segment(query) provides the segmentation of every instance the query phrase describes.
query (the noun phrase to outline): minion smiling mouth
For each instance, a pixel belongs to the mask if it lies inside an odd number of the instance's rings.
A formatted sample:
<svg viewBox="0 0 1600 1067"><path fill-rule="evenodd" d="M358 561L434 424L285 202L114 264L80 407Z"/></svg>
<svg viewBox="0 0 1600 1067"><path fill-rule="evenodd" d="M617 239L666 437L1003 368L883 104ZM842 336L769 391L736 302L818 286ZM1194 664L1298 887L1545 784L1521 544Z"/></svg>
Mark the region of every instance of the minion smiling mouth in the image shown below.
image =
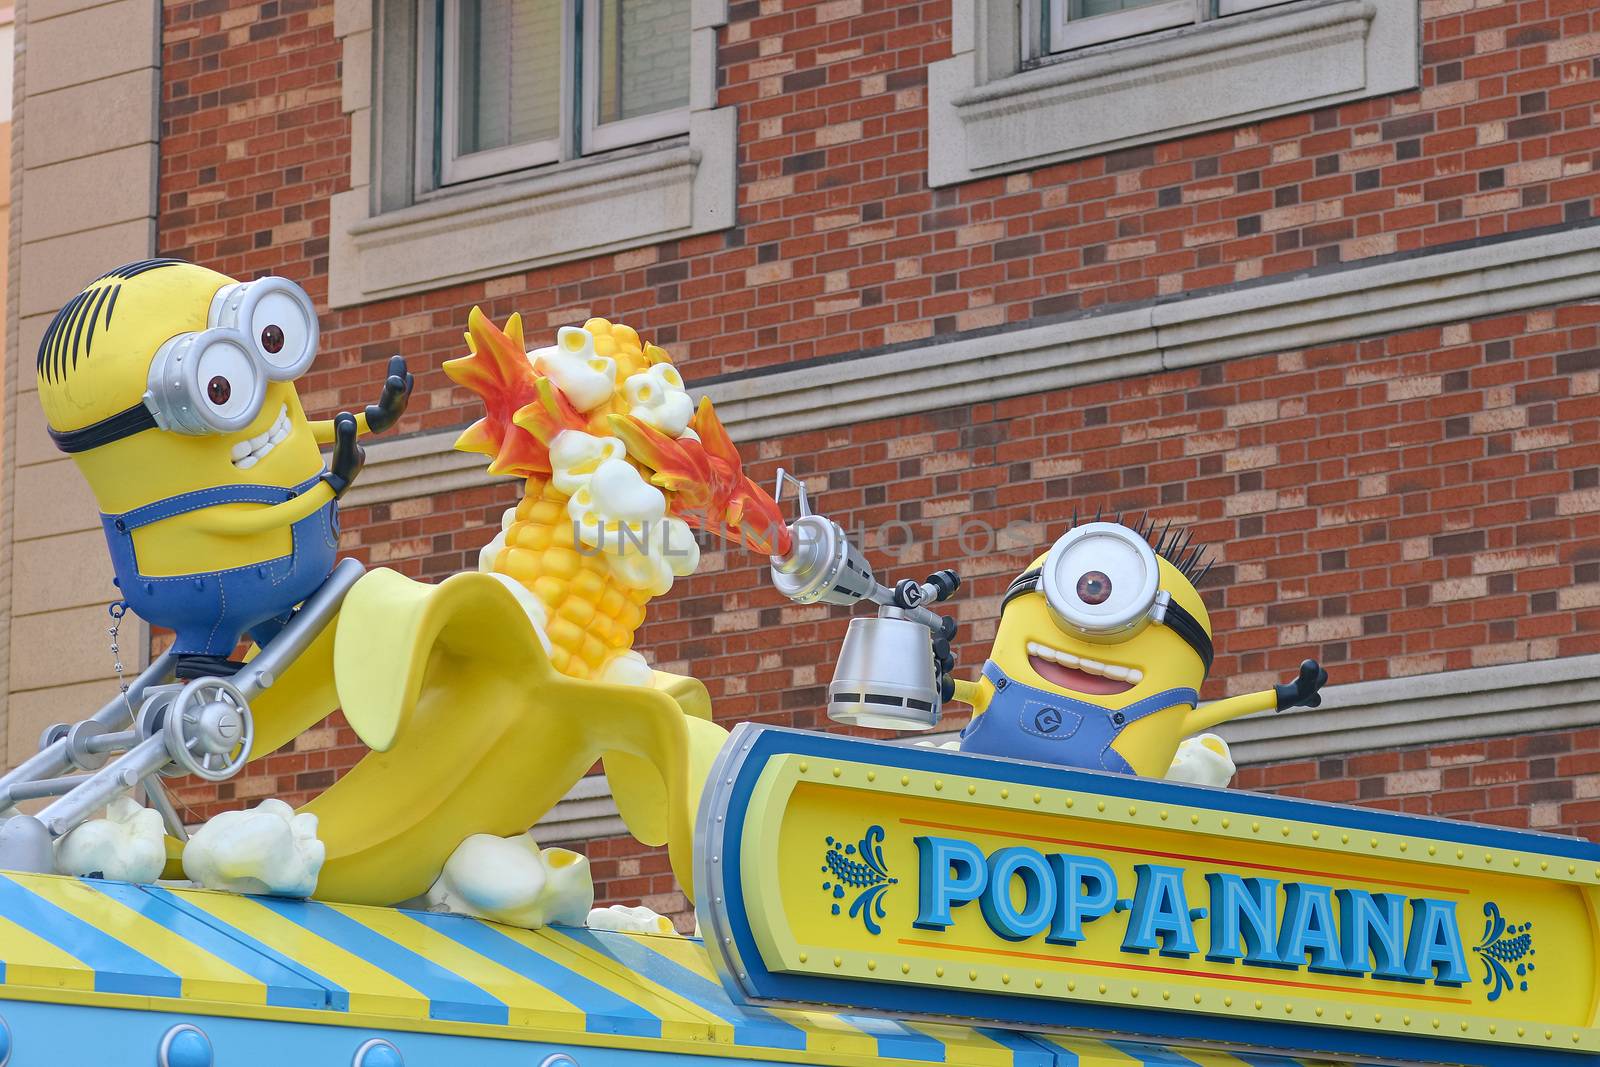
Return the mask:
<svg viewBox="0 0 1600 1067"><path fill-rule="evenodd" d="M263 458L279 443L290 435L291 427L286 405L281 405L279 414L269 429L256 436L238 441L232 446L231 461L235 467L242 470L252 467Z"/></svg>
<svg viewBox="0 0 1600 1067"><path fill-rule="evenodd" d="M1091 695L1113 695L1125 692L1142 682L1143 674L1139 669L1097 661L1055 649L1037 642L1029 641L1026 647L1029 665L1040 677L1064 689Z"/></svg>

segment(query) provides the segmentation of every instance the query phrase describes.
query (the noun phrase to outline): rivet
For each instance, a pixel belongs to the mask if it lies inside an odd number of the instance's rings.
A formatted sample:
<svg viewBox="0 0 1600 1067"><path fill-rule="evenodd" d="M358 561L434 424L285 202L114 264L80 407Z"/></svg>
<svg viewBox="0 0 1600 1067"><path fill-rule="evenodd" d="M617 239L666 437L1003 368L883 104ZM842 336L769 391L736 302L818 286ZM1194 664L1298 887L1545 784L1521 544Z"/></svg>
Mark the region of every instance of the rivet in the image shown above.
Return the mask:
<svg viewBox="0 0 1600 1067"><path fill-rule="evenodd" d="M976 794L977 788L975 784L968 784L967 791L969 796Z"/></svg>
<svg viewBox="0 0 1600 1067"><path fill-rule="evenodd" d="M1261 828L1261 824L1257 821L1253 821L1251 824L1251 828L1252 832L1259 832Z"/></svg>
<svg viewBox="0 0 1600 1067"><path fill-rule="evenodd" d="M1192 825L1198 825L1201 817L1196 813L1190 813L1189 820Z"/></svg>
<svg viewBox="0 0 1600 1067"><path fill-rule="evenodd" d="M1254 1002L1254 1008L1257 1010L1261 1010L1263 1006L1263 1001L1257 998Z"/></svg>
<svg viewBox="0 0 1600 1067"><path fill-rule="evenodd" d="M1098 986L1098 992L1103 995L1107 992L1107 985L1104 983L1100 983Z"/></svg>
<svg viewBox="0 0 1600 1067"><path fill-rule="evenodd" d="M1001 978L1002 984L1009 985L1011 981L1011 976L1006 973L1002 973Z"/></svg>
<svg viewBox="0 0 1600 1067"><path fill-rule="evenodd" d="M836 766L832 768L832 775L834 778L838 778L842 776L842 768L837 766Z"/></svg>
<svg viewBox="0 0 1600 1067"><path fill-rule="evenodd" d="M1000 791L1000 795L1001 799L1009 799L1009 789L1003 787Z"/></svg>
<svg viewBox="0 0 1600 1067"><path fill-rule="evenodd" d="M1401 852L1406 852L1408 849L1408 842L1404 841L1400 841L1398 847Z"/></svg>
<svg viewBox="0 0 1600 1067"><path fill-rule="evenodd" d="M1543 1032L1546 1040L1551 1040L1553 1037L1553 1031L1547 1029Z"/></svg>
<svg viewBox="0 0 1600 1067"><path fill-rule="evenodd" d="M798 765L798 769L800 773L807 773L809 766L807 761L800 761Z"/></svg>
<svg viewBox="0 0 1600 1067"><path fill-rule="evenodd" d="M1517 1035L1521 1037L1525 1036L1526 1032L1525 1027L1519 1026L1517 1029Z"/></svg>
<svg viewBox="0 0 1600 1067"><path fill-rule="evenodd" d="M1374 1013L1373 1019L1375 1023L1381 1023L1383 1018L1381 1011L1380 1013Z"/></svg>
<svg viewBox="0 0 1600 1067"><path fill-rule="evenodd" d="M1350 840L1350 837L1348 833L1342 833L1340 836L1341 843L1348 844Z"/></svg>
<svg viewBox="0 0 1600 1067"><path fill-rule="evenodd" d="M1458 848L1455 853L1455 859L1460 860L1464 858L1464 850Z"/></svg>
<svg viewBox="0 0 1600 1067"><path fill-rule="evenodd" d="M1488 1030L1490 1034L1496 1034L1498 1029L1497 1024L1491 1022L1488 1026Z"/></svg>
<svg viewBox="0 0 1600 1067"><path fill-rule="evenodd" d="M1163 1000L1167 1001L1171 999L1171 994L1170 990L1163 990L1161 994Z"/></svg>
<svg viewBox="0 0 1600 1067"><path fill-rule="evenodd" d="M937 966L935 969L935 973L936 977L942 978L945 974L945 968L942 966Z"/></svg>
<svg viewBox="0 0 1600 1067"><path fill-rule="evenodd" d="M1201 1004L1203 999L1201 993L1195 993L1192 997L1193 1002L1197 1005Z"/></svg>
<svg viewBox="0 0 1600 1067"><path fill-rule="evenodd" d="M1231 819L1227 817L1223 817L1220 822L1221 827L1225 829L1229 828L1231 825Z"/></svg>
<svg viewBox="0 0 1600 1067"><path fill-rule="evenodd" d="M808 962L808 952L800 952L798 955L799 962L804 963Z"/></svg>
<svg viewBox="0 0 1600 1067"><path fill-rule="evenodd" d="M1169 818L1169 812L1163 809L1158 813L1161 821L1167 821Z"/></svg>
<svg viewBox="0 0 1600 1067"><path fill-rule="evenodd" d="M1375 837L1369 839L1369 847L1373 848L1377 848L1379 844L1379 840Z"/></svg>
<svg viewBox="0 0 1600 1067"><path fill-rule="evenodd" d="M833 964L836 968L842 966L842 957L836 955L833 959Z"/></svg>
<svg viewBox="0 0 1600 1067"><path fill-rule="evenodd" d="M900 968L902 975L909 975L911 968L909 963L902 963Z"/></svg>
<svg viewBox="0 0 1600 1067"><path fill-rule="evenodd" d="M1319 1018L1323 1016L1324 1012L1324 1008L1320 1006L1314 1007L1314 1014Z"/></svg>
<svg viewBox="0 0 1600 1067"><path fill-rule="evenodd" d="M1485 864L1489 864L1493 862L1493 854L1485 852L1483 860Z"/></svg>
<svg viewBox="0 0 1600 1067"><path fill-rule="evenodd" d="M1469 1028L1469 1024L1466 1020L1462 1020L1459 1024L1459 1028L1462 1032L1466 1032Z"/></svg>
<svg viewBox="0 0 1600 1067"><path fill-rule="evenodd" d="M214 1053L209 1037L198 1027L192 1024L185 1023L176 1025L167 1030L159 1043L157 1061L160 1067L213 1067Z"/></svg>
<svg viewBox="0 0 1600 1067"><path fill-rule="evenodd" d="M374 1038L367 1041L359 1047L353 1060L353 1067L403 1067L404 1061L399 1051L390 1041Z"/></svg>
<svg viewBox="0 0 1600 1067"><path fill-rule="evenodd" d="M867 962L867 969L870 971L875 971L877 966L876 960L870 959Z"/></svg>
<svg viewBox="0 0 1600 1067"><path fill-rule="evenodd" d="M1033 983L1035 989L1042 989L1045 981L1041 978L1035 978Z"/></svg>
<svg viewBox="0 0 1600 1067"><path fill-rule="evenodd" d="M1224 996L1224 1005L1227 1007L1231 1007L1233 1003L1233 999L1230 994L1230 996Z"/></svg>
<svg viewBox="0 0 1600 1067"><path fill-rule="evenodd" d="M1104 801L1097 801L1096 808L1097 812L1104 812L1106 806Z"/></svg>
<svg viewBox="0 0 1600 1067"><path fill-rule="evenodd" d="M1403 1024L1407 1026L1411 1025L1411 1017L1408 1015L1404 1015L1402 1019Z"/></svg>
<svg viewBox="0 0 1600 1067"><path fill-rule="evenodd" d="M908 786L910 781L909 775L902 775L900 779L900 784L904 787Z"/></svg>
<svg viewBox="0 0 1600 1067"><path fill-rule="evenodd" d="M1282 836L1286 838L1290 836L1291 832L1291 828L1288 826L1283 826L1280 831Z"/></svg>
<svg viewBox="0 0 1600 1067"><path fill-rule="evenodd" d="M1037 805L1041 803L1042 799L1042 794L1035 792L1032 797L1032 802ZM1070 800L1069 805L1070 807Z"/></svg>
<svg viewBox="0 0 1600 1067"><path fill-rule="evenodd" d="M1073 808L1075 804L1075 798L1069 796L1065 800L1065 807L1069 809Z"/></svg>
<svg viewBox="0 0 1600 1067"><path fill-rule="evenodd" d="M1344 1012L1344 1018L1348 1021L1353 1019L1353 1011L1347 1008Z"/></svg>
<svg viewBox="0 0 1600 1067"><path fill-rule="evenodd" d="M871 782L876 781L877 776L876 771L869 770L866 775L868 781Z"/></svg>
<svg viewBox="0 0 1600 1067"><path fill-rule="evenodd" d="M1578 1043L1580 1040L1580 1035L1576 1030L1571 1034L1571 1038L1574 1043Z"/></svg>
<svg viewBox="0 0 1600 1067"><path fill-rule="evenodd" d="M1139 987L1135 986L1130 988L1130 993L1131 997L1137 999L1139 995Z"/></svg>
<svg viewBox="0 0 1600 1067"><path fill-rule="evenodd" d="M1437 847L1433 845L1429 845L1427 851L1430 856L1436 855L1437 851Z"/></svg>
<svg viewBox="0 0 1600 1067"><path fill-rule="evenodd" d="M1313 840L1320 840L1321 835L1321 831L1317 829L1313 829L1311 832L1311 836Z"/></svg>
<svg viewBox="0 0 1600 1067"><path fill-rule="evenodd" d="M1137 811L1137 806L1130 804L1128 807L1127 812L1130 817L1136 815Z"/></svg>
<svg viewBox="0 0 1600 1067"><path fill-rule="evenodd" d="M1576 868L1575 864L1569 864L1567 868L1568 875L1575 874Z"/></svg>
<svg viewBox="0 0 1600 1067"><path fill-rule="evenodd" d="M1076 981L1069 979L1067 983L1068 992L1072 992L1076 990Z"/></svg>
<svg viewBox="0 0 1600 1067"><path fill-rule="evenodd" d="M934 783L935 791L942 791L944 784L942 780L936 779Z"/></svg>
<svg viewBox="0 0 1600 1067"><path fill-rule="evenodd" d="M1292 1003L1286 1003L1284 1006L1284 1010L1286 1014L1292 1014L1294 1009Z"/></svg>

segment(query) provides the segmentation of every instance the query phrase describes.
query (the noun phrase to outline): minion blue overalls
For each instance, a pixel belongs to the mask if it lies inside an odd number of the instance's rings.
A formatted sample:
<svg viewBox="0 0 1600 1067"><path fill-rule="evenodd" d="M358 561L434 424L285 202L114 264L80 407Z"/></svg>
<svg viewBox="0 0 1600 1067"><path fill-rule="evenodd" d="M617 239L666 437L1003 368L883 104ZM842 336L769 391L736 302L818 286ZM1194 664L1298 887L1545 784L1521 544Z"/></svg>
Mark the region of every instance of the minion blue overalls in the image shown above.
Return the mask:
<svg viewBox="0 0 1600 1067"><path fill-rule="evenodd" d="M338 539L337 500L333 501L290 526L291 550L286 556L220 571L174 576L148 576L139 572L132 532L162 520L212 506L236 503L280 504L317 485L321 474L291 488L263 485L226 485L180 494L116 515L100 515L119 587L129 607L148 622L175 630L174 652L182 656L227 657L245 634L264 647L293 616L293 609L323 585L335 562Z"/></svg>
<svg viewBox="0 0 1600 1067"><path fill-rule="evenodd" d="M960 748L965 752L1134 775L1134 768L1111 746L1128 725L1151 714L1180 705L1195 707L1199 696L1193 688L1177 687L1148 696L1125 708L1113 710L1085 701L1013 681L991 660L985 662L982 673L995 687L985 712L974 717L962 731Z"/></svg>

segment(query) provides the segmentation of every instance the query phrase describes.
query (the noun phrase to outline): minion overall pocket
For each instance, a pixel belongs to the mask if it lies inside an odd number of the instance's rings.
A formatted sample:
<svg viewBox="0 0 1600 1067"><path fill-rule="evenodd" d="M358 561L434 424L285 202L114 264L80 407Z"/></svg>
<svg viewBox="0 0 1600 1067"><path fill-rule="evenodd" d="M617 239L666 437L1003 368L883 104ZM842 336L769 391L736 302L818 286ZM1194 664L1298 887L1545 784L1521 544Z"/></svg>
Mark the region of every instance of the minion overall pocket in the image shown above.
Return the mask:
<svg viewBox="0 0 1600 1067"><path fill-rule="evenodd" d="M207 507L235 503L280 504L311 488L319 480L314 478L292 488L262 485L221 486L175 496L117 515L101 516L119 588L131 609L148 622L175 630L174 650L180 654L227 656L246 632L261 645L273 638L296 606L320 587L334 565L337 545L337 504L335 500L291 525L291 552L285 556L219 571L170 576L149 576L140 572L133 541L135 529Z"/></svg>

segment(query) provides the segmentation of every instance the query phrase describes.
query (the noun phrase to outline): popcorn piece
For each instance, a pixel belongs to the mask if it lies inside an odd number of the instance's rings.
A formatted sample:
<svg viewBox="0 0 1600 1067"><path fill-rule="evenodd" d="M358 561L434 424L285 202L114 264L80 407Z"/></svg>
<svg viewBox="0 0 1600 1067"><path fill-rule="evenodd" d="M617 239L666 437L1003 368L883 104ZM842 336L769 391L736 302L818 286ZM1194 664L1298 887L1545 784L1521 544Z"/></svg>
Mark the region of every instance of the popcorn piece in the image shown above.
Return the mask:
<svg viewBox="0 0 1600 1067"><path fill-rule="evenodd" d="M213 818L192 835L183 852L183 868L189 879L207 888L239 893L308 898L313 892L325 858L325 846L316 836L317 816L307 813L296 814L289 805L277 799L266 799L253 810L226 812Z"/></svg>
<svg viewBox="0 0 1600 1067"><path fill-rule="evenodd" d="M653 934L678 936L677 931L670 919L644 906L630 907L619 905L612 905L606 908L596 908L588 914L587 924L590 929L620 932Z"/></svg>
<svg viewBox="0 0 1600 1067"><path fill-rule="evenodd" d="M457 848L424 898L429 911L462 914L529 929L537 929L549 923L581 927L593 903L593 883L587 859L578 853L558 847L540 850L530 832L514 837L500 838L485 834L471 835Z"/></svg>
<svg viewBox="0 0 1600 1067"><path fill-rule="evenodd" d="M653 685L653 671L642 655L630 649L616 654L605 663L600 674L600 680L611 684L649 687Z"/></svg>
<svg viewBox="0 0 1600 1067"><path fill-rule="evenodd" d="M1213 733L1206 733L1181 741L1166 776L1166 780L1216 787L1226 787L1237 771L1225 739Z"/></svg>
<svg viewBox="0 0 1600 1067"><path fill-rule="evenodd" d="M694 403L686 391L680 374L671 363L654 363L646 370L629 376L624 383L624 393L631 415L667 434L676 437L684 433L694 413Z"/></svg>
<svg viewBox="0 0 1600 1067"><path fill-rule="evenodd" d="M129 882L153 882L160 876L166 862L163 820L158 812L127 797L119 797L108 804L106 817L85 822L55 843L56 866L60 873L78 876L93 876Z"/></svg>
<svg viewBox="0 0 1600 1067"><path fill-rule="evenodd" d="M549 376L574 407L583 412L592 411L611 399L615 388L617 369L616 361L611 357L599 355L595 349L594 338L585 328L563 327L558 332L556 345L529 353L529 357L536 368Z"/></svg>

